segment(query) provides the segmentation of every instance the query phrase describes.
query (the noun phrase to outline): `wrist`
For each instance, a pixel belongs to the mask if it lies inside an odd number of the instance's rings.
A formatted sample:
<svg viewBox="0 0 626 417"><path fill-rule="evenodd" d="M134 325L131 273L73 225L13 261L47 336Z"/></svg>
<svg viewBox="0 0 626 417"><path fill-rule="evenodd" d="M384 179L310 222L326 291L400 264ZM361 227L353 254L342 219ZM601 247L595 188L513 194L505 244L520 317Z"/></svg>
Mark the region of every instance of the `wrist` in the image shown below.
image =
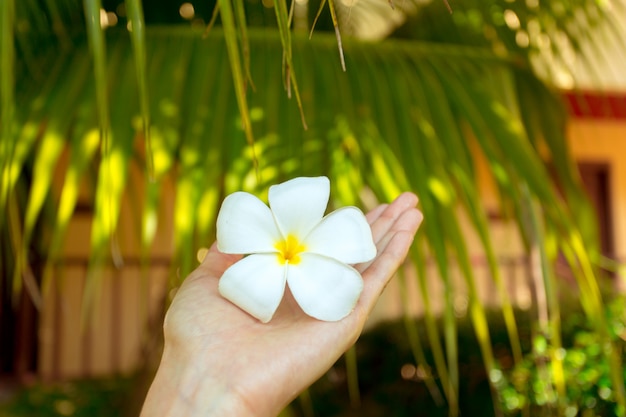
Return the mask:
<svg viewBox="0 0 626 417"><path fill-rule="evenodd" d="M162 417L175 416L201 417L251 416L236 392L224 379L219 377L185 353L166 346L160 364L147 396L140 417Z"/></svg>

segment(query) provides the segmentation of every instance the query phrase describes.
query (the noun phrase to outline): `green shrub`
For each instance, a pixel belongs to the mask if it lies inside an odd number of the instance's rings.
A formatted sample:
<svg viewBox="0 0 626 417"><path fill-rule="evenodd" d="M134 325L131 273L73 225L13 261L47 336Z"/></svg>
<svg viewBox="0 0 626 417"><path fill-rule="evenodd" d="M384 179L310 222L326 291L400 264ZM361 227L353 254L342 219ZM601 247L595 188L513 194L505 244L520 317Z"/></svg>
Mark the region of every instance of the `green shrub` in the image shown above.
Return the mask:
<svg viewBox="0 0 626 417"><path fill-rule="evenodd" d="M564 325L564 338L563 347L556 351L550 347L550 342L547 336L540 334L534 335L532 351L526 353L523 362L509 371L499 390L499 397L502 408L508 415L515 416L520 415L524 406L529 407L530 415L539 417L558 414L568 417L621 416L625 415L624 410L617 406L610 373L611 367L600 337L591 327L581 313L569 315ZM613 344L623 358L626 336L626 322L625 299L617 298L609 303L606 309L605 317ZM558 395L557 390L552 383L555 370L549 364L550 357L558 357L562 360L565 395Z"/></svg>
<svg viewBox="0 0 626 417"><path fill-rule="evenodd" d="M126 377L116 377L104 379L81 380L59 383L46 384L42 383L23 388L7 403L0 406L0 415L4 417L24 417L28 416L47 417L124 417L132 415L130 410L136 402L133 396L136 378Z"/></svg>

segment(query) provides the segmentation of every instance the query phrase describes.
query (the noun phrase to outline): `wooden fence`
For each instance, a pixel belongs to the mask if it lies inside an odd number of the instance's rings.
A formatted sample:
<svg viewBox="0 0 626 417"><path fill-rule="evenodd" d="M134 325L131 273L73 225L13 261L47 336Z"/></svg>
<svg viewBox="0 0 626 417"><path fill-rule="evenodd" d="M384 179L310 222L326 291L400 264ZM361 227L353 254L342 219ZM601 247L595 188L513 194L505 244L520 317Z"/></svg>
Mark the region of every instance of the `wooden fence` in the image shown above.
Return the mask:
<svg viewBox="0 0 626 417"><path fill-rule="evenodd" d="M67 258L59 265L39 319L38 340L38 372L40 377L53 380L129 373L138 368L151 354L158 353L160 332L168 286L168 278L172 272L168 258L153 259L147 271L143 273L138 259L125 259L123 267L119 269L112 267L105 268L90 313L86 314L83 295L88 265L86 258ZM524 256L502 258L499 260L503 278L511 301L520 308L529 308L533 301L533 295L528 258ZM370 319L370 324L397 317L403 313L399 284L396 279L387 288ZM473 261L478 287L478 294L487 307L497 307L500 299L484 259L476 257ZM443 307L445 289L440 279L436 277L434 264L428 263L428 293L434 312L440 312ZM463 315L468 305L467 289L458 271L453 266L452 274L455 290L454 301L456 314ZM407 275L407 288L410 312L418 316L423 313L423 304L416 280Z"/></svg>

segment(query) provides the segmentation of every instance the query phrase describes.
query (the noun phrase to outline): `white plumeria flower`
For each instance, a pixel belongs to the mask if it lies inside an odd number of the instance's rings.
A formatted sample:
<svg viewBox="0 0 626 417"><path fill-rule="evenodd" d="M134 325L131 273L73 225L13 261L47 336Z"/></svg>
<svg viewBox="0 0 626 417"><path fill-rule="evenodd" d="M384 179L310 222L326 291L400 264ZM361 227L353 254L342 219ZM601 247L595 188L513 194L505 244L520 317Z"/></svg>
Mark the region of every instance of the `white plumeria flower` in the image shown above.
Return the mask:
<svg viewBox="0 0 626 417"><path fill-rule="evenodd" d="M362 212L354 207L341 208L324 217L330 193L330 183L327 177L306 178L302 177L269 187L269 207L255 196L245 192L236 192L225 198L217 218L217 246L222 253L247 255L225 271L219 282L219 291L221 295L262 322L270 321L281 301L287 284L297 302L305 313L320 320L335 321L342 319L352 311L363 289L363 282L359 271L348 265L368 261L375 257L376 249L368 222Z"/></svg>

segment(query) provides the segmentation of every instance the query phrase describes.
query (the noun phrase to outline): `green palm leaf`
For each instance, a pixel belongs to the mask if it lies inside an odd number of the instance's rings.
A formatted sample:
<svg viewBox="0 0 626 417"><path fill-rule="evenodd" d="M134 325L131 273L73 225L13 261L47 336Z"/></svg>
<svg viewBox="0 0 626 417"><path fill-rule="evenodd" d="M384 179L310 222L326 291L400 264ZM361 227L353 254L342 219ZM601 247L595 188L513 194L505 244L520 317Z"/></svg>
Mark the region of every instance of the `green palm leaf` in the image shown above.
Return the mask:
<svg viewBox="0 0 626 417"><path fill-rule="evenodd" d="M24 223L10 222L25 237L15 253L23 259L46 200L58 209L47 225L53 230L47 272L52 268L77 199L77 188L91 161L98 160L86 312L95 304L103 265L111 259L120 264L116 234L124 193L130 189L128 172L134 163L147 170L143 204L141 250L146 259L159 221L158 208L164 183L176 184L174 211L174 252L181 279L193 268L197 249L210 243L219 203L225 194L241 189L263 194L270 184L297 175L328 175L331 179L334 205L365 204L364 192L372 192L374 200L387 201L405 188L418 192L426 221L410 254L425 305L428 338L434 350L435 369L452 415L458 414L457 394L460 376L454 299L462 290L453 276L458 271L469 294L470 311L487 372L496 370L486 317L457 213L462 210L471 221L488 260L490 273L500 290L507 327L516 359L521 356L515 320L503 287L478 187L473 155L476 149L489 161L491 173L499 188L503 213L511 211L529 250L539 248L543 285L548 301L553 348L560 348L559 314L551 265L556 251L541 244L543 235L556 242L576 271L584 308L607 341L608 333L601 321L602 301L592 266L597 252L594 225L587 221L590 211L567 150L563 133L564 114L552 92L533 74L533 60L515 36L538 22L547 37L555 28L564 33L575 51L580 48L579 28L598 24L591 11L576 27L568 24L573 17L553 10L513 8L519 27L507 21L501 4L487 14L474 1L459 7L445 26L429 28L434 43L391 40L381 44L343 41L346 66L355 70L344 74L336 58L337 39L331 34L319 33L311 40L291 32L286 1L274 2L278 32L248 28L243 3L219 0L223 32L213 31L204 39L190 28L144 28L140 3L126 0L133 33L107 28L106 38L100 22L100 1L84 0L86 32L69 33L81 2L67 0L41 11L20 5L18 15L40 25L34 31L17 37L20 52L14 61L13 2L2 2L2 59L28 69L37 61L52 68L51 73L14 79L14 66L3 66L1 76L2 128L0 209L15 203L19 187L26 187L29 195ZM443 347L427 293L427 259L432 259L445 288ZM71 154L58 202L51 193L51 174L64 150ZM561 197L540 153L546 146L565 192ZM622 366L614 350L607 349L612 359L619 401L623 402L623 382L617 380ZM423 362L417 332L407 329L416 358ZM564 391L558 357L553 364L556 390ZM421 9L418 20L434 16L434 4ZM486 39L480 31L486 24L498 36ZM100 153L96 151L93 131L100 129ZM34 41L43 39L42 54L35 53ZM283 91L284 87L295 94L295 105ZM34 173L32 185L19 180ZM90 59L96 76L87 76ZM439 43L445 32L453 42ZM536 209L535 200L544 202L543 210ZM254 79L256 92L245 88ZM503 48L518 55L501 54ZM581 0L571 6L589 5ZM333 8L333 27L338 22Z"/></svg>

